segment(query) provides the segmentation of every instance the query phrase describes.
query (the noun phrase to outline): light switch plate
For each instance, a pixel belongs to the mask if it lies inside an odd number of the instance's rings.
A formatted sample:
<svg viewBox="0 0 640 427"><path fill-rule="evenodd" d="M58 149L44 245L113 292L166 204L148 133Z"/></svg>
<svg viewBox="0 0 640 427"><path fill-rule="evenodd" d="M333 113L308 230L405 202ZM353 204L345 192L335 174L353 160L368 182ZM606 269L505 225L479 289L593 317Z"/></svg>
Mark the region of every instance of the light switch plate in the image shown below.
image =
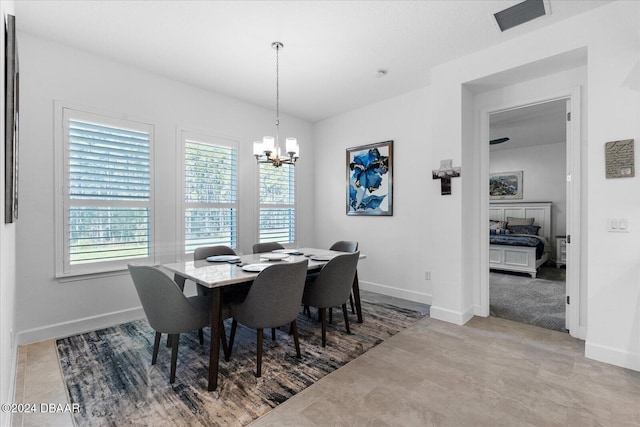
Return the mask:
<svg viewBox="0 0 640 427"><path fill-rule="evenodd" d="M607 223L607 228L608 232L621 232L628 233L630 226L630 222L628 218L608 218Z"/></svg>

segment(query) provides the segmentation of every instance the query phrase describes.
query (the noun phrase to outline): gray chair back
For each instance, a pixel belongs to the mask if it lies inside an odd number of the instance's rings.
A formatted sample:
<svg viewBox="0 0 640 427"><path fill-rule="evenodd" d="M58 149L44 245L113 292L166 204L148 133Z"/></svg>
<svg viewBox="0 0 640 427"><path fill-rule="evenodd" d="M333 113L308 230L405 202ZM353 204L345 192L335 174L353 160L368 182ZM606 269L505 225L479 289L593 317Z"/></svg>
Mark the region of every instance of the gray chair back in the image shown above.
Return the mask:
<svg viewBox="0 0 640 427"><path fill-rule="evenodd" d="M321 308L328 308L342 305L349 299L356 271L360 253L357 251L350 254L339 255L330 260L322 269L313 282L306 286L303 298L303 304Z"/></svg>
<svg viewBox="0 0 640 427"><path fill-rule="evenodd" d="M195 304L190 302L173 280L156 267L128 265L129 270L149 324L156 331L161 333L176 334L198 329L209 324L209 314L208 305L203 297L191 297Z"/></svg>
<svg viewBox="0 0 640 427"><path fill-rule="evenodd" d="M199 247L195 249L194 254L194 261L203 260L207 258L212 256L229 255L236 255L236 252L231 248L227 246L221 245L216 246L211 246Z"/></svg>
<svg viewBox="0 0 640 427"><path fill-rule="evenodd" d="M284 246L279 243L275 242L268 242L264 243L255 243L253 246L253 253L260 253L271 252L271 251L280 249L284 249Z"/></svg>
<svg viewBox="0 0 640 427"><path fill-rule="evenodd" d="M245 326L256 329L275 328L289 323L296 319L299 313L304 290L308 259L299 262L275 264L261 271L253 282L245 299L242 303L231 307L232 316Z"/></svg>
<svg viewBox="0 0 640 427"><path fill-rule="evenodd" d="M357 251L358 249L358 242L356 241L337 241L330 247L330 251L331 250L346 252L350 252L352 253Z"/></svg>

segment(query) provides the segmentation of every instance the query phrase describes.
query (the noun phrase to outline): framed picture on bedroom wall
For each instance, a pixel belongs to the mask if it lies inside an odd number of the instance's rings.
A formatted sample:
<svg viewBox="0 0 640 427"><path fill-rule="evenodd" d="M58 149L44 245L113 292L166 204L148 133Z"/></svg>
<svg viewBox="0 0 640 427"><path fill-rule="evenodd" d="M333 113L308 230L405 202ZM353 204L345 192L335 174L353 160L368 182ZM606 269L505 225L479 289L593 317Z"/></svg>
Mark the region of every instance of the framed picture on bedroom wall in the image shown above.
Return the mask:
<svg viewBox="0 0 640 427"><path fill-rule="evenodd" d="M393 140L346 149L346 172L347 176L346 201L346 215L352 215L393 216L392 206L393 146Z"/></svg>
<svg viewBox="0 0 640 427"><path fill-rule="evenodd" d="M490 200L498 200L523 199L523 171L515 171L511 172L490 173Z"/></svg>

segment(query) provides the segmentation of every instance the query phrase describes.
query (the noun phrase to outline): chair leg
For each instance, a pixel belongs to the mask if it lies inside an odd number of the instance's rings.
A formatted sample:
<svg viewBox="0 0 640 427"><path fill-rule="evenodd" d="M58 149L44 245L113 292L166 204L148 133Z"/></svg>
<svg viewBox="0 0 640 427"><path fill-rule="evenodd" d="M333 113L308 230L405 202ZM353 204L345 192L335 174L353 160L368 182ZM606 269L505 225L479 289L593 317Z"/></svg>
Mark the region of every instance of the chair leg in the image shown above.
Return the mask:
<svg viewBox="0 0 640 427"><path fill-rule="evenodd" d="M204 344L204 340L203 329L199 329L198 332L200 346Z"/></svg>
<svg viewBox="0 0 640 427"><path fill-rule="evenodd" d="M264 329L261 328L257 329L257 366L256 377L261 377L262 358L263 346L263 330Z"/></svg>
<svg viewBox="0 0 640 427"><path fill-rule="evenodd" d="M321 321L322 341L322 347L326 347L326 308L319 308L319 313Z"/></svg>
<svg viewBox="0 0 640 427"><path fill-rule="evenodd" d="M235 334L237 326L237 321L233 318L231 329L228 346L228 354L225 354L225 358L228 362L229 361L232 350Z"/></svg>
<svg viewBox="0 0 640 427"><path fill-rule="evenodd" d="M224 327L224 323L221 321L219 326L220 330L220 337L224 356L226 361L229 361L230 357L230 354L227 342L225 329Z"/></svg>
<svg viewBox="0 0 640 427"><path fill-rule="evenodd" d="M329 309L329 324L332 324L333 322L333 311L331 306Z"/></svg>
<svg viewBox="0 0 640 427"><path fill-rule="evenodd" d="M355 308L353 296L353 293L350 293L350 297L349 297L352 314L354 314L356 313Z"/></svg>
<svg viewBox="0 0 640 427"><path fill-rule="evenodd" d="M153 352L152 360L151 364L154 365L156 364L160 341L161 339L161 335L160 331L155 333L155 338Z"/></svg>
<svg viewBox="0 0 640 427"><path fill-rule="evenodd" d="M348 316L346 303L344 304L342 304L342 308L344 317L346 330L349 335L350 333L349 321Z"/></svg>
<svg viewBox="0 0 640 427"><path fill-rule="evenodd" d="M275 341L276 339L276 328L271 328L271 331L272 341Z"/></svg>
<svg viewBox="0 0 640 427"><path fill-rule="evenodd" d="M172 347L172 340L171 342L172 337L171 334L169 334L167 335L167 339L166 346L167 348Z"/></svg>
<svg viewBox="0 0 640 427"><path fill-rule="evenodd" d="M303 310L303 314L307 314L307 317L311 317L310 309L309 305L304 305Z"/></svg>
<svg viewBox="0 0 640 427"><path fill-rule="evenodd" d="M173 334L171 340L172 348L171 363L170 378L170 382L172 385L175 381L175 376L177 361L178 350L179 340L179 334Z"/></svg>
<svg viewBox="0 0 640 427"><path fill-rule="evenodd" d="M301 355L299 343L299 337L298 333L296 320L295 319L291 322L290 326L294 339L295 348L296 350L296 354L297 358L301 358Z"/></svg>

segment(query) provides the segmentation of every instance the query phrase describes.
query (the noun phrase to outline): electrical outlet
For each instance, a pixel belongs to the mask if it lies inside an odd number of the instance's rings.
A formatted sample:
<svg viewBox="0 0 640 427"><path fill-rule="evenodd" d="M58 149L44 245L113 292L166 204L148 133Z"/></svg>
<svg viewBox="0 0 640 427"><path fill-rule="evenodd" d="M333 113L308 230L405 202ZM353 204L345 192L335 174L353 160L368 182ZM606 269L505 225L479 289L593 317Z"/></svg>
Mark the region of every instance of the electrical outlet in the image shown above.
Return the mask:
<svg viewBox="0 0 640 427"><path fill-rule="evenodd" d="M431 280L431 272L429 271L425 271L424 274L425 280Z"/></svg>

